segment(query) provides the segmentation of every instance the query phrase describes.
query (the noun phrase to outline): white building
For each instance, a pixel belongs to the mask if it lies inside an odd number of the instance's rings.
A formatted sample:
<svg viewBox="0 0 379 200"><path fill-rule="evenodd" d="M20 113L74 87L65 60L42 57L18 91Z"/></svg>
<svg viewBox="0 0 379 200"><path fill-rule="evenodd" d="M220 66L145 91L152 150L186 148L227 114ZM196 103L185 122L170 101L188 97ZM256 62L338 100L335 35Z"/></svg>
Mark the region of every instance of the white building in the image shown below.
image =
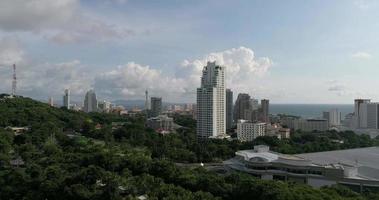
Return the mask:
<svg viewBox="0 0 379 200"><path fill-rule="evenodd" d="M94 91L95 90L90 90L86 93L84 103L84 112L96 112L98 108L98 105L96 95Z"/></svg>
<svg viewBox="0 0 379 200"><path fill-rule="evenodd" d="M68 108L66 109L70 109L70 91L69 89L65 89L63 99L63 107Z"/></svg>
<svg viewBox="0 0 379 200"><path fill-rule="evenodd" d="M293 155L287 154L282 154L270 151L268 146L260 145L253 148L255 149L237 151L234 158L224 161L224 165L234 170L244 172L265 180L276 180L300 183L309 185L316 188L338 184L348 187L356 192L371 191L377 191L379 188L379 160L376 158L379 153L379 147L374 147L360 148L332 151L311 153L297 154Z"/></svg>
<svg viewBox="0 0 379 200"><path fill-rule="evenodd" d="M197 89L197 135L199 139L205 139L210 137L217 138L222 137L226 135L226 103L225 99L226 95L225 88L225 66L219 66L214 62L208 62L207 65L203 68L201 80L201 87Z"/></svg>
<svg viewBox="0 0 379 200"><path fill-rule="evenodd" d="M107 113L111 111L111 105L112 103L108 101L104 100L98 103L98 105L99 111Z"/></svg>
<svg viewBox="0 0 379 200"><path fill-rule="evenodd" d="M237 139L241 141L251 141L260 136L264 136L266 131L266 123L255 123L245 120L239 120L237 124Z"/></svg>
<svg viewBox="0 0 379 200"><path fill-rule="evenodd" d="M334 109L329 111L323 112L323 118L327 120L328 120L329 124L329 126L337 126L341 125L341 112L338 111L338 109Z"/></svg>
<svg viewBox="0 0 379 200"><path fill-rule="evenodd" d="M148 119L146 123L147 127L151 128L161 133L168 133L174 131L174 125L173 118L169 117L166 115L159 115L159 116L151 118Z"/></svg>

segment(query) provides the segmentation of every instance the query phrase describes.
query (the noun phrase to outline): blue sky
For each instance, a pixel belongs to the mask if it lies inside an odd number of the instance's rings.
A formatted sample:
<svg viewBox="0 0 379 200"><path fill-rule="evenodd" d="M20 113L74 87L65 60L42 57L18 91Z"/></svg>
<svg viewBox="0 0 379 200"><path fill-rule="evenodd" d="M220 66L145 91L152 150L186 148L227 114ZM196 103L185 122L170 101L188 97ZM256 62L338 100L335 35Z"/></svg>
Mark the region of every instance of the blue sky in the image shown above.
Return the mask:
<svg viewBox="0 0 379 200"><path fill-rule="evenodd" d="M0 87L0 92L8 92L10 87L9 70L5 67L15 62L19 67L19 93L44 100L53 95L59 102L64 88L70 88L75 99L81 100L86 90L94 88L101 99L142 99L144 90L148 88L152 95L167 97L167 101L194 102L194 91L200 81L199 71L206 60L214 59L221 64L229 64L228 87L232 88L235 93L246 92L257 98L269 98L274 103L351 103L355 97L371 98L375 101L379 96L376 89L378 72L379 16L378 10L379 2L373 0L289 1L222 1L218 0L196 1L88 0L63 0L55 2L46 0L17 1L3 0L0 4L0 44L3 48L0 52L0 77L7 83Z"/></svg>

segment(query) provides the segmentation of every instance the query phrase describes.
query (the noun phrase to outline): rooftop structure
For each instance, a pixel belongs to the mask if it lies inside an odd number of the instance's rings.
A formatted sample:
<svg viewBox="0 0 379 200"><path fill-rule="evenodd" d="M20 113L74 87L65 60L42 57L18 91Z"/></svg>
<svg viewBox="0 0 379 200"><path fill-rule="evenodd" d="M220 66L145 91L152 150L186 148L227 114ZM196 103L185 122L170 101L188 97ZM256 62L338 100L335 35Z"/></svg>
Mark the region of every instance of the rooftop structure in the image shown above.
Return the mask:
<svg viewBox="0 0 379 200"><path fill-rule="evenodd" d="M379 189L379 160L377 159L379 155L379 147L372 147L333 151L290 155L277 153L270 151L268 146L262 145L255 146L253 150L245 150L236 152L236 157L223 162L232 169L249 173L262 179L290 181L307 184L317 188L328 185L341 184L351 188L355 191L361 192L367 189Z"/></svg>

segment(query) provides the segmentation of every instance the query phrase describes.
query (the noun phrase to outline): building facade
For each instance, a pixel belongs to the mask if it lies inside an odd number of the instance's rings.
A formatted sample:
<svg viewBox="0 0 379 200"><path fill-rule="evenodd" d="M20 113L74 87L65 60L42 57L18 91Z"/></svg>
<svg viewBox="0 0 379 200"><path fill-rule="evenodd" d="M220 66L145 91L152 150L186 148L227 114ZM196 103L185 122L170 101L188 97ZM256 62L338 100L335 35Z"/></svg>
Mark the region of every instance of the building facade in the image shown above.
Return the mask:
<svg viewBox="0 0 379 200"><path fill-rule="evenodd" d="M246 115L248 115L247 112L251 110L251 102L250 95L245 93L239 93L236 100L234 108L234 121L236 122L241 119L248 120Z"/></svg>
<svg viewBox="0 0 379 200"><path fill-rule="evenodd" d="M151 109L151 117L155 117L159 116L162 112L162 98L158 97L151 97L151 101L150 105Z"/></svg>
<svg viewBox="0 0 379 200"><path fill-rule="evenodd" d="M294 121L294 130L301 130L306 132L319 131L325 131L329 129L329 125L327 120L325 119L298 119Z"/></svg>
<svg viewBox="0 0 379 200"><path fill-rule="evenodd" d="M277 153L269 150L269 146L259 145L250 150L244 150L236 152L235 157L223 162L226 166L233 170L244 172L265 180L274 180L287 181L310 185L316 188L338 184L348 187L354 191L361 192L368 190L379 191L379 164L376 158L379 153L379 147L374 147L350 149L324 152L297 154L293 155Z"/></svg>
<svg viewBox="0 0 379 200"><path fill-rule="evenodd" d="M341 125L341 112L338 111L338 109L334 109L332 110L323 112L323 119L324 119L328 120L329 126L337 126Z"/></svg>
<svg viewBox="0 0 379 200"><path fill-rule="evenodd" d="M97 112L98 108L98 104L96 95L94 91L95 90L89 90L86 94L85 96L84 105L83 111L88 113L91 112Z"/></svg>
<svg viewBox="0 0 379 200"><path fill-rule="evenodd" d="M269 123L269 100L267 99L262 99L261 102L261 121L267 123Z"/></svg>
<svg viewBox="0 0 379 200"><path fill-rule="evenodd" d="M63 99L63 107L68 108L66 109L70 109L70 91L69 89L65 89Z"/></svg>
<svg viewBox="0 0 379 200"><path fill-rule="evenodd" d="M159 115L159 116L151 118L148 119L146 123L147 127L151 128L161 133L168 133L173 131L174 129L174 125L173 118L171 118L165 115Z"/></svg>
<svg viewBox="0 0 379 200"><path fill-rule="evenodd" d="M225 74L225 67L217 65L215 62L208 62L206 66L203 68L201 80L201 84L200 88L197 88L197 135L199 139L206 139L212 137L224 137L226 134L226 113Z"/></svg>
<svg viewBox="0 0 379 200"><path fill-rule="evenodd" d="M264 136L266 131L266 123L255 123L245 120L239 120L237 123L237 139L241 141L252 141L256 138L260 136Z"/></svg>
<svg viewBox="0 0 379 200"><path fill-rule="evenodd" d="M229 130L232 128L233 124L233 91L232 93L231 89L226 89L226 129Z"/></svg>

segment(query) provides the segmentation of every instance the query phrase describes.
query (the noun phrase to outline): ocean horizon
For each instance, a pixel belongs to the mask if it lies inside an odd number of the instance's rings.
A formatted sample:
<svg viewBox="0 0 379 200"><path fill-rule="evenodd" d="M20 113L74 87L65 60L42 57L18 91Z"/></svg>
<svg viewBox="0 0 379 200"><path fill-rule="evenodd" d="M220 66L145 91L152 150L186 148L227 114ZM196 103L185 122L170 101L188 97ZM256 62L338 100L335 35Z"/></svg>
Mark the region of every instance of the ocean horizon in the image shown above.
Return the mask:
<svg viewBox="0 0 379 200"><path fill-rule="evenodd" d="M322 113L325 111L328 111L332 109L337 109L341 112L342 118L343 119L346 114L351 113L352 113L354 109L354 105L352 104L270 104L270 114L286 114L291 115L300 116L304 118L315 118L322 117Z"/></svg>

